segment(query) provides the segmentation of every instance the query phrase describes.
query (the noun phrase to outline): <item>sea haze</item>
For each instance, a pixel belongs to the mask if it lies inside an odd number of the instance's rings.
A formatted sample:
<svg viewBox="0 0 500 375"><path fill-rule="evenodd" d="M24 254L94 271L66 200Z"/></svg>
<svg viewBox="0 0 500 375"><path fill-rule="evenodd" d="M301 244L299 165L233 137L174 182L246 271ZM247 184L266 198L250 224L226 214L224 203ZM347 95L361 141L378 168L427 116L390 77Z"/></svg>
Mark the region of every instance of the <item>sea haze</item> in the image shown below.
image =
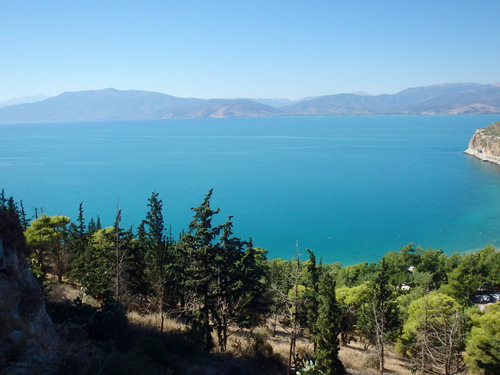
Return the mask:
<svg viewBox="0 0 500 375"><path fill-rule="evenodd" d="M349 117L295 117L58 122L46 123L0 123L0 185L8 196L21 200L30 216L38 206L50 215L61 214L76 219L79 203L83 201L86 220L99 215L104 226L113 225L117 202L123 212L123 226L136 228L147 213L147 199L154 190L164 202L164 217L175 238L188 227L193 213L190 208L199 205L210 188L214 188L212 207L221 209L213 224L223 223L229 214L234 216L235 234L269 250L269 257L292 258L296 252L296 243L305 260L308 247L326 262L340 261L344 265L377 260L387 251L396 250L411 242L424 247L442 248L446 253L476 249L495 243L500 237L500 175L498 167L463 154L476 128L484 127L498 120L498 116L371 116Z"/></svg>

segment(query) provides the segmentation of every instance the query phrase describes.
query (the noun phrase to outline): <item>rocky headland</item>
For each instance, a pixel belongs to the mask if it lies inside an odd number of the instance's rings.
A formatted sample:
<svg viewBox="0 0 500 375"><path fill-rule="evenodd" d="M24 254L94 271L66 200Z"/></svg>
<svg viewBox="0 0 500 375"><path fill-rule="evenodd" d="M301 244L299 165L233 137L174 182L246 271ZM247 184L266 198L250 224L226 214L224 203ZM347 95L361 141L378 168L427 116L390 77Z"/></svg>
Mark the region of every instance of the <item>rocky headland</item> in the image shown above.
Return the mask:
<svg viewBox="0 0 500 375"><path fill-rule="evenodd" d="M500 166L500 122L497 122L485 128L477 129L469 143L469 148L464 152L467 154L478 158L482 160L494 163Z"/></svg>

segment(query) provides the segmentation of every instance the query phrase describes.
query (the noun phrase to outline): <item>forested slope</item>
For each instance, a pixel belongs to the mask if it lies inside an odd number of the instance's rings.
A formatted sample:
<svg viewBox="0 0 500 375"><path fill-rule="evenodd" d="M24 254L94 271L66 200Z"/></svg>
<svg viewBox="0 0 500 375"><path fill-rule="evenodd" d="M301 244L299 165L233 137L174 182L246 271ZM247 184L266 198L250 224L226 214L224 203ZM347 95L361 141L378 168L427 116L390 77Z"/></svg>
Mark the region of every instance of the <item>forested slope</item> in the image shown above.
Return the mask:
<svg viewBox="0 0 500 375"><path fill-rule="evenodd" d="M76 333L105 344L113 357L145 362L140 370L152 373L192 373L193 358L200 358L196 365L207 373L234 373L236 366L240 374L295 372L307 366L309 373L339 374L349 371L338 358L339 349L354 339L363 341L367 350L374 354L373 366L385 372L388 347L394 347L415 371L446 373L485 371L487 375L499 367L500 330L492 328L491 324L498 324L498 303L482 311L472 302L493 302L500 287L500 252L490 245L476 252L446 255L442 250L417 248L410 244L398 251L387 252L377 264L366 262L350 266L317 262L313 251L307 248L308 258L304 259L298 254L292 259L268 259L266 249L253 247L252 240L234 237L232 216L220 221L219 210L210 206L211 190L197 207L193 208L193 219L180 235L169 233L163 217L163 205L158 193L153 193L146 202L148 213L134 231L121 226L121 210L117 208L115 222L104 226L97 217L86 220L82 203L76 220L61 216L43 215L29 219L21 204L1 196L0 210L13 212L25 234L31 270L47 290L56 283L70 283L81 289L81 296L92 296L99 304L91 307L79 299L71 303L48 305L52 318L69 338ZM131 328L124 317L127 310L143 314L157 314L160 318L156 332L145 335ZM271 335L285 333L290 345L287 355L274 354L265 336L258 333L258 327L267 327ZM182 321L186 328L183 332L171 332L166 326L167 318ZM73 353L60 363L66 369L67 358L77 361ZM230 355L231 360L217 362L221 355ZM298 343L302 341L311 342L306 351ZM238 331L243 336L229 344ZM207 370L216 361L219 367ZM7 365L13 358L2 358ZM110 361L108 372L113 373ZM48 275L56 275L52 282Z"/></svg>

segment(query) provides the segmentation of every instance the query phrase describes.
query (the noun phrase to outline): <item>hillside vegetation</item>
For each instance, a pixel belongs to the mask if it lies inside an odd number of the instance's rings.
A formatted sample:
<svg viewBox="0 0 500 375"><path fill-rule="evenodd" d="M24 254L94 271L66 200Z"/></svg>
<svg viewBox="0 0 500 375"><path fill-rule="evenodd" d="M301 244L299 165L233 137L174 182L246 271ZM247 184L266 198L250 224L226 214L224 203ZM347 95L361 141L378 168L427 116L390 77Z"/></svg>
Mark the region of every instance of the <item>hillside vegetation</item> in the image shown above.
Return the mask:
<svg viewBox="0 0 500 375"><path fill-rule="evenodd" d="M500 122L496 122L492 124L485 128L484 127L483 133L484 135L499 136L500 136Z"/></svg>
<svg viewBox="0 0 500 375"><path fill-rule="evenodd" d="M313 251L307 249L307 260L298 255L291 259L268 259L266 250L232 234L232 216L218 223L218 210L210 206L210 190L197 208L193 208L193 218L186 230L174 238L163 219L163 205L158 193L153 193L147 200L148 213L135 231L121 227L121 209L117 208L115 223L105 227L98 218L85 219L82 203L76 220L57 215L28 218L21 204L0 195L0 213L24 231L30 268L49 296L48 310L66 346L53 356L50 368L56 373L128 374L333 374L394 371L396 359L405 373L472 373L495 374L500 365L500 330L496 328L500 303L494 303L500 286L500 251L489 245L477 252L447 255L442 250L419 248L409 244L400 250L387 252L379 262L344 266L339 263L323 264L317 261ZM1 360L7 368L16 368L16 355ZM76 298L60 298L66 286L75 291ZM153 324L137 323L151 316L156 317ZM356 363L347 350L361 353ZM0 226L0 237L6 236L6 229Z"/></svg>

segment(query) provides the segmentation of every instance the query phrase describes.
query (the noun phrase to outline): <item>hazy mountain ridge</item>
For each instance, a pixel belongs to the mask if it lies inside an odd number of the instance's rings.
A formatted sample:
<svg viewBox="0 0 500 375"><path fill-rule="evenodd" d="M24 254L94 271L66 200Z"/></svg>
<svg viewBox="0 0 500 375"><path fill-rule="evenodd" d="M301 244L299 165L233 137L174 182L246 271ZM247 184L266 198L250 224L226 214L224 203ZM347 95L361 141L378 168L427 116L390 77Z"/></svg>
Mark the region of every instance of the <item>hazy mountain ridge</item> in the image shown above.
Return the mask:
<svg viewBox="0 0 500 375"><path fill-rule="evenodd" d="M325 96L289 106L283 107L282 110L295 115L370 115L409 114L462 114L500 113L500 86L471 83L456 83L454 84L445 84L423 87L410 88L391 95L387 94L372 96L363 96L352 94L341 94Z"/></svg>
<svg viewBox="0 0 500 375"><path fill-rule="evenodd" d="M161 93L136 90L118 90L114 89L68 92L38 102L21 104L0 108L0 121L57 121L115 119L191 118L257 117L293 115L313 116L346 115L440 114L489 114L500 113L500 86L496 85L469 83L455 83L411 88L395 94L369 95L364 93L354 94L337 94L293 101L285 99L215 99L181 98Z"/></svg>
<svg viewBox="0 0 500 375"><path fill-rule="evenodd" d="M174 118L205 117L268 116L279 114L279 111L274 108L248 100L238 100L183 98L176 97L160 93L135 90L127 90L106 89L102 90L71 92L64 93L41 102L26 104L21 104L0 109L0 121L37 121L78 120L123 119Z"/></svg>
<svg viewBox="0 0 500 375"><path fill-rule="evenodd" d="M32 103L48 99L51 96L41 95L32 95L30 96L13 98L8 100L2 101L0 101L0 108L11 106L19 104L30 103Z"/></svg>

